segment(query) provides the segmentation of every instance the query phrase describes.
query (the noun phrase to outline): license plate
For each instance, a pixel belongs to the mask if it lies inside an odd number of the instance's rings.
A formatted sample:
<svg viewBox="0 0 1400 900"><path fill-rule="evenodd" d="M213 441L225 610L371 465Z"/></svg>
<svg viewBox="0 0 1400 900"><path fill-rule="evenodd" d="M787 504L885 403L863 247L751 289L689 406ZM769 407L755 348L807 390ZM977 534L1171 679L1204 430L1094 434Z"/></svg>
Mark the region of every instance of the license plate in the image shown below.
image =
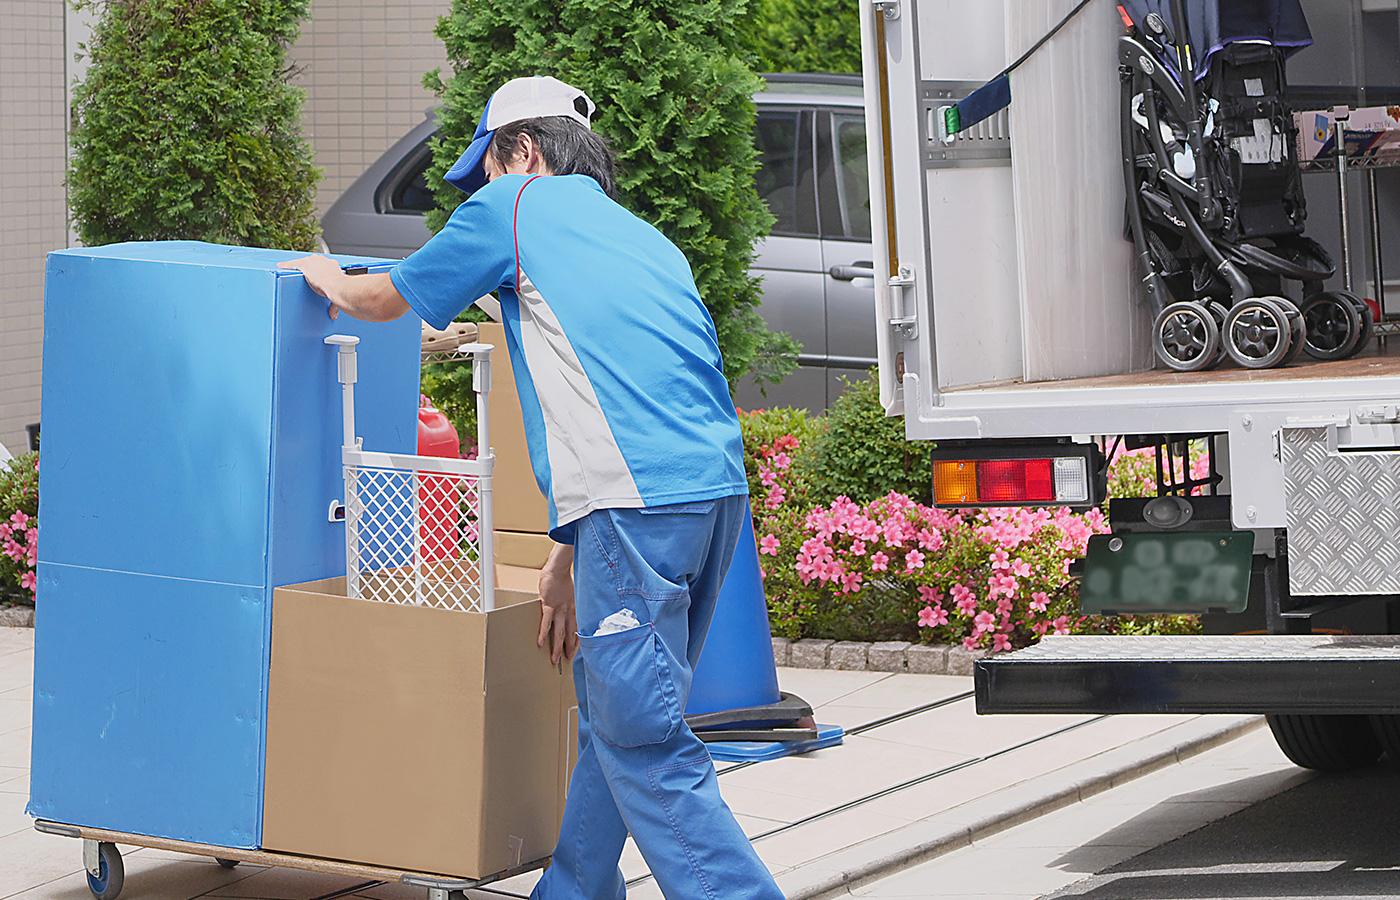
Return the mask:
<svg viewBox="0 0 1400 900"><path fill-rule="evenodd" d="M1081 611L1088 614L1243 612L1247 607L1254 540L1253 532L1178 532L1166 533L1095 535L1089 540L1080 592Z"/></svg>

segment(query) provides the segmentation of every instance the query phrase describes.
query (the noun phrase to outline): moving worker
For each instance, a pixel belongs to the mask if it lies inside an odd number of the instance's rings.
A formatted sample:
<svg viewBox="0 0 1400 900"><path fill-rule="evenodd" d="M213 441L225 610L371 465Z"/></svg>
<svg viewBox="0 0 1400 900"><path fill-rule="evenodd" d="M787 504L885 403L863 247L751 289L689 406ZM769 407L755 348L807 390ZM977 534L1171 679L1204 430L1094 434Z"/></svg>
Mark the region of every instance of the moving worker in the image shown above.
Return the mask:
<svg viewBox="0 0 1400 900"><path fill-rule="evenodd" d="M573 772L557 849L532 896L546 900L620 900L626 891L617 863L629 831L667 898L781 898L781 893L721 798L710 756L682 719L691 680L748 505L740 429L722 369L716 333L683 254L658 231L616 203L612 153L588 125L595 106L584 93L549 76L510 80L492 95L470 145L444 179L471 194L440 233L387 274L348 276L326 256L288 261L338 311L369 321L392 321L411 309L434 327L444 327L477 298L497 289L536 478L549 503L551 536L557 543L540 577L543 612L539 638L556 663L579 648L573 663L580 715L578 762Z"/></svg>

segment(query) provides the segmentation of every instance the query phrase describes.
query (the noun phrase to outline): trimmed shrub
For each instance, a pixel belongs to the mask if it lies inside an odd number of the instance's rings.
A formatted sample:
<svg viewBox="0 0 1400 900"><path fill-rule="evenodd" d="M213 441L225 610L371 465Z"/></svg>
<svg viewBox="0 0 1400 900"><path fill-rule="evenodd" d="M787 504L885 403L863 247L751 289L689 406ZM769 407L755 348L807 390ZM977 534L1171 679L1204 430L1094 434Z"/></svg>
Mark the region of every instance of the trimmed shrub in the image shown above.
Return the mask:
<svg viewBox="0 0 1400 900"><path fill-rule="evenodd" d="M14 458L7 463L0 463L0 600L14 599L33 604L35 595L38 528L38 454L30 452Z"/></svg>
<svg viewBox="0 0 1400 900"><path fill-rule="evenodd" d="M762 83L751 70L743 36L752 25L742 0L453 0L451 15L440 19L436 32L444 41L453 73L429 72L423 83L443 99L429 180L441 209L428 215L429 228L440 229L463 195L440 178L467 146L490 93L511 77L551 74L587 92L598 106L592 125L611 140L618 157L620 201L675 242L691 263L697 285L715 323L730 383L751 371L772 381L795 365L796 345L788 336L770 333L755 309L760 297L757 280L749 275L754 243L771 228L772 218L758 196L754 180L757 162L752 136L755 112L752 96Z"/></svg>
<svg viewBox="0 0 1400 900"><path fill-rule="evenodd" d="M764 72L829 73L860 73L862 68L857 0L811 0L801 3L796 0L755 0L754 46L759 59L759 69Z"/></svg>
<svg viewBox="0 0 1400 900"><path fill-rule="evenodd" d="M814 500L826 504L842 495L858 503L866 503L894 491L917 500L930 498L931 472L927 443L907 441L903 418L886 416L879 399L878 376L872 372L855 380L846 380L847 389L830 408L825 418L827 426L812 442L808 459L804 460L803 469L810 481Z"/></svg>
<svg viewBox="0 0 1400 900"><path fill-rule="evenodd" d="M79 236L87 246L130 240L186 239L297 250L314 250L319 231L314 209L315 187L321 175L300 132L302 91L289 85L286 51L308 9L308 0L80 0L77 7L101 12L87 51L91 66L73 94L72 164L69 175L71 213Z"/></svg>

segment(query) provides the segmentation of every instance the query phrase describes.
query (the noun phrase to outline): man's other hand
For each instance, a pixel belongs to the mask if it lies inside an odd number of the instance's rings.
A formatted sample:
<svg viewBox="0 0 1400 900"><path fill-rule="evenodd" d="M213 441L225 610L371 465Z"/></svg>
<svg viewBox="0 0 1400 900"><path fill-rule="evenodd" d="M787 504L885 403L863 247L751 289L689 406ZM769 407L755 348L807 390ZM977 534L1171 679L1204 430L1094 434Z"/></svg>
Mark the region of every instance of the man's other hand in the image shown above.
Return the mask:
<svg viewBox="0 0 1400 900"><path fill-rule="evenodd" d="M541 572L540 589L542 617L536 646L549 650L552 662L557 666L575 653L578 643L574 598L574 586L572 568L573 546L559 544L555 546Z"/></svg>

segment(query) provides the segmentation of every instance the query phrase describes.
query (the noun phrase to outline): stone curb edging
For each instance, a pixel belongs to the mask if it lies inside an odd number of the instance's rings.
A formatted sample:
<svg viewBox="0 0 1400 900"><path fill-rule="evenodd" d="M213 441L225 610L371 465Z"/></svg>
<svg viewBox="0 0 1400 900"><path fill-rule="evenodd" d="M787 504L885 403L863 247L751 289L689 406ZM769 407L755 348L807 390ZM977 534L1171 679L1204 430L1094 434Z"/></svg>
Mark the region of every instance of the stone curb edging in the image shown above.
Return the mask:
<svg viewBox="0 0 1400 900"><path fill-rule="evenodd" d="M857 844L778 876L778 882L788 900L817 900L848 895L855 889L906 868L917 865L1027 821L1068 806L1234 740L1264 725L1263 717L1237 717L1228 724L1203 728L1200 734L1180 742L1161 732L1137 742L1159 745L1148 747L1121 746L1069 767L1070 772L1088 766L1099 769L1078 779L1072 775L1028 796L1035 782L1003 790L999 795L1015 789L1011 801L965 824L915 823ZM994 806L1001 798L993 795L984 799Z"/></svg>
<svg viewBox="0 0 1400 900"><path fill-rule="evenodd" d="M0 627L32 627L34 623L34 607L14 606L6 608L0 608Z"/></svg>
<svg viewBox="0 0 1400 900"><path fill-rule="evenodd" d="M793 641L775 636L772 640L775 664L780 667L927 674L972 675L974 661L988 655L988 650L968 651L959 645L921 645L903 641L872 642L842 641L809 638Z"/></svg>

